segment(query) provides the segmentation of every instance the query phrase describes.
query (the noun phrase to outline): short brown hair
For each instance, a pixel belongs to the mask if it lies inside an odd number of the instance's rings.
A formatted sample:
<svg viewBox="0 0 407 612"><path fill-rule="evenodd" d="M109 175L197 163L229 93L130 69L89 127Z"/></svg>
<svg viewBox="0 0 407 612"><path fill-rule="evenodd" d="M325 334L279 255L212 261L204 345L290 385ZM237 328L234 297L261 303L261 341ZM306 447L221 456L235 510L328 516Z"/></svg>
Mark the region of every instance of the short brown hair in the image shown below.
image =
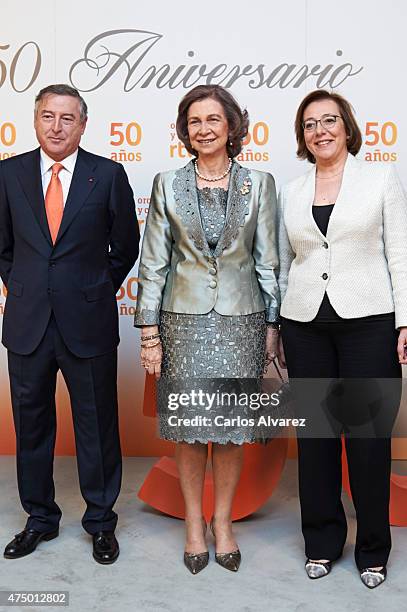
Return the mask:
<svg viewBox="0 0 407 612"><path fill-rule="evenodd" d="M249 119L248 114L246 110L242 110L232 94L220 85L199 85L188 92L182 99L179 105L176 126L177 134L179 138L191 154L197 156L197 152L192 148L189 140L187 118L188 110L192 103L208 98L212 98L221 104L228 122L229 134L227 146L228 155L233 158L241 152L242 148L242 142L248 133Z"/></svg>
<svg viewBox="0 0 407 612"><path fill-rule="evenodd" d="M347 148L349 153L356 155L360 150L362 143L362 135L355 118L353 109L349 102L339 94L320 89L310 92L302 101L297 111L295 121L295 130L297 142L297 157L300 159L307 159L310 163L315 163L315 158L306 147L303 128L303 116L306 109L313 102L325 99L333 100L338 105L344 124L347 136Z"/></svg>

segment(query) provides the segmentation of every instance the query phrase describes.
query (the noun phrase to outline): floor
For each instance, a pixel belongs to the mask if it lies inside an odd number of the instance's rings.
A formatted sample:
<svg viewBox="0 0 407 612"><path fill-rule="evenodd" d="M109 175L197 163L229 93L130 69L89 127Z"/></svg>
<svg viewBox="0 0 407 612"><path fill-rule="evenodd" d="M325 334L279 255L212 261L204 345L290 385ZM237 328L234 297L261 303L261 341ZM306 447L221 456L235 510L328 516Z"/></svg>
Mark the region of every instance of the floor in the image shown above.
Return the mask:
<svg viewBox="0 0 407 612"><path fill-rule="evenodd" d="M70 457L57 457L55 463L57 498L65 513L59 539L41 543L33 555L17 560L0 559L0 590L69 590L71 612L214 611L250 612L271 609L276 612L314 612L318 610L325 612L400 612L405 609L406 593L407 528L393 528L393 549L387 583L372 592L362 585L354 565L352 546L355 535L354 511L346 497L345 502L349 519L349 534L344 556L328 577L317 581L310 581L304 573L302 539L299 529L295 460L288 460L279 486L266 505L250 518L234 525L243 559L240 571L236 575L221 568L211 559L209 566L197 576L190 575L182 563L183 535L183 522L160 514L138 500L136 493L145 475L154 462L154 458L125 458L122 492L116 507L120 517L117 533L121 548L120 559L112 566L102 566L94 562L91 556L91 541L79 526L83 503L79 493L75 460ZM24 525L24 519L16 494L14 457L0 457L0 543L2 548ZM55 610L62 608L26 606L21 611ZM1 610L21 609L0 606Z"/></svg>

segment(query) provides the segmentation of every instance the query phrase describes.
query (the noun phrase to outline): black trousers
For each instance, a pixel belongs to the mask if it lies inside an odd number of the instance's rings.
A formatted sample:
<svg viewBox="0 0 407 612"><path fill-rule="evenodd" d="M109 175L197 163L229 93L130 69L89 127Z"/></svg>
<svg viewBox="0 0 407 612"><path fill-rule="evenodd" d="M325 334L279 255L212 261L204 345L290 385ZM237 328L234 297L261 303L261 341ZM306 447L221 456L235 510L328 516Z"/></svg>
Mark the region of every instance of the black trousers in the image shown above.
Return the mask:
<svg viewBox="0 0 407 612"><path fill-rule="evenodd" d="M40 346L31 354L24 356L8 351L8 361L13 412L17 441L17 474L20 498L23 508L29 515L27 527L43 532L54 531L58 526L62 513L54 498L53 463L56 432L56 416L55 395L57 371L61 370L67 385L71 401L80 485L86 508L82 521L84 529L91 534L101 530L115 530L118 515L112 509L120 490L122 466L118 426L117 393L117 350L97 357L84 359L74 356L66 346L52 316Z"/></svg>
<svg viewBox="0 0 407 612"><path fill-rule="evenodd" d="M401 378L401 370L396 350L398 333L394 326L394 317L387 316L335 321L302 323L286 319L282 320L282 335L289 378ZM305 541L305 555L313 559L324 558L334 560L341 556L347 533L347 525L341 498L341 440L339 436L335 438L298 438L299 476L299 490L301 509L302 529ZM386 565L391 548L391 539L389 521L390 474L391 468L391 437L350 438L345 436L351 491L356 512L357 528L355 558L358 569Z"/></svg>

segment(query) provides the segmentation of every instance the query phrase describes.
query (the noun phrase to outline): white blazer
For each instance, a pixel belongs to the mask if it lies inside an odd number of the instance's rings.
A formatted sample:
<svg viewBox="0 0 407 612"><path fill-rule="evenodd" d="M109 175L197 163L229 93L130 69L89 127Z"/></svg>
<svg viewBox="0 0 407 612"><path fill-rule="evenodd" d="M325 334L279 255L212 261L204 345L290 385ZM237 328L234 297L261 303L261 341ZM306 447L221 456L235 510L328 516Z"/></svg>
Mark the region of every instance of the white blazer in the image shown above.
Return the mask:
<svg viewBox="0 0 407 612"><path fill-rule="evenodd" d="M329 223L326 237L320 232L312 214L315 189L315 165L310 171L282 187L279 197L279 243L280 265L279 285L282 299L281 316L303 322L311 321L317 314L325 292L338 315L346 319L395 312L396 327L407 326L407 200L400 181L393 166L385 163L371 163L358 160L348 153L340 190Z"/></svg>

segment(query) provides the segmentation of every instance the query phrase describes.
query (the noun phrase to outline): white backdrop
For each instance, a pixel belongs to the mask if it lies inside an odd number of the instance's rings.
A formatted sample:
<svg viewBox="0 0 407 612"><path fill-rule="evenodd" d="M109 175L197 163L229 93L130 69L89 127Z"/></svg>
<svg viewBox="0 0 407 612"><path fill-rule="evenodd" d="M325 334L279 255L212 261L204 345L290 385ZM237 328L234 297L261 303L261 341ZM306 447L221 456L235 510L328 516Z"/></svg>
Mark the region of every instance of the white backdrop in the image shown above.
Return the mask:
<svg viewBox="0 0 407 612"><path fill-rule="evenodd" d="M404 0L364 1L345 0L330 5L320 0L265 0L222 2L211 0L201 3L179 0L172 3L162 0L135 3L130 0L111 2L104 0L59 2L55 0L28 1L20 0L2 0L0 7L0 159L36 147L32 123L33 99L41 87L54 82L67 82L80 89L89 106L89 122L82 144L87 149L123 162L133 187L140 223L145 219L153 176L158 172L187 163L186 153L179 144L174 129L177 105L182 96L192 85L210 82L228 85L241 104L248 109L251 119L250 141L243 150L242 163L272 172L278 185L305 171L308 164L296 160L293 124L296 108L307 91L323 86L345 95L353 105L362 131L365 135L361 156L374 161L395 160L403 183L407 183L407 156L405 74L407 8ZM137 362L136 335L131 323L137 288L136 267L118 296L122 337L120 356L122 422L126 425L126 413L141 426L143 374ZM8 389L5 351L0 349L0 413L8 412ZM135 454L148 454L142 442L128 443ZM4 294L0 297L0 318L5 303Z"/></svg>

